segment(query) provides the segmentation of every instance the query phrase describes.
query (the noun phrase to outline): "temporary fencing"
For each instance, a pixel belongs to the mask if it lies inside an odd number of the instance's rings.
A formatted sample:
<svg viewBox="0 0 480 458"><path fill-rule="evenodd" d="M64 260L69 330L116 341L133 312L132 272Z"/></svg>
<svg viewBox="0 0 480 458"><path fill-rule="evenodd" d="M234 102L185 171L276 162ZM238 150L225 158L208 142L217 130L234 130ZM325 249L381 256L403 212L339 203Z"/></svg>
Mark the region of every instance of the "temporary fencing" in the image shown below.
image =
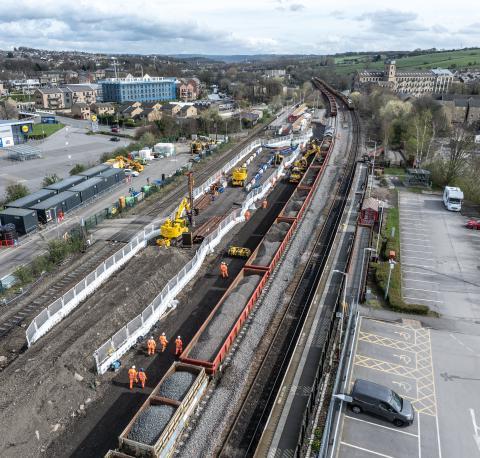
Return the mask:
<svg viewBox="0 0 480 458"><path fill-rule="evenodd" d="M179 293L195 275L200 268L205 258L221 240L236 224L244 220L245 212L252 207L255 202L264 198L277 181L284 173L285 167L295 159L300 151L298 146L289 159L276 170L265 183L248 193L242 207L236 210L223 220L218 228L203 240L195 255L179 273L173 277L145 310L122 328L95 351L94 356L98 373L103 374L108 370L112 363L122 357L137 341L145 336L172 304L172 302Z"/></svg>
<svg viewBox="0 0 480 458"><path fill-rule="evenodd" d="M234 225L243 220L244 213L255 201L266 195L275 181L283 172L286 162L266 183L248 194L241 210L238 210L227 218L229 227L225 230L225 219L216 231L205 239L194 258L168 283L166 287L142 313L114 335L111 339L99 348L95 354L98 372L103 374L110 363L106 364L103 360L106 352L101 350L108 344L108 353L119 355L115 359L121 357L135 342L138 337L144 334L138 330L150 329L163 313L171 301L198 270L206 255L205 246L211 251L221 239ZM164 221L155 221L136 234L129 243L101 264L62 296L40 312L33 320L26 330L26 339L29 347L47 333L64 318L68 315L86 298L92 293L116 271L137 253L147 245L148 240L159 235L161 225ZM219 180L240 161L254 149L262 145L262 140L255 140L242 150L210 178L200 186L193 190L194 200L209 191L212 184ZM297 143L306 141L310 138L306 134L296 139ZM181 278L177 278L182 272L186 272ZM133 335L137 336L134 340Z"/></svg>

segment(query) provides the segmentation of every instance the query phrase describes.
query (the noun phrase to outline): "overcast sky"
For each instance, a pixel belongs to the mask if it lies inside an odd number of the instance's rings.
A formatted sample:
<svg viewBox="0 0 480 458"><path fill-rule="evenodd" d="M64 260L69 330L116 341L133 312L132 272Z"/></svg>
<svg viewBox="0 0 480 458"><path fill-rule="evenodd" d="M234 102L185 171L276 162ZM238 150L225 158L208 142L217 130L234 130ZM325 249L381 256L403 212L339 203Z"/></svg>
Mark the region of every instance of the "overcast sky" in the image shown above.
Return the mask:
<svg viewBox="0 0 480 458"><path fill-rule="evenodd" d="M417 48L454 48L480 45L480 12L473 0L440 1L436 0L369 1L357 0L196 0L0 0L0 49L11 49L20 45L46 49L169 54L193 53L214 54L298 53L303 54L326 54L348 51L383 50L409 50Z"/></svg>

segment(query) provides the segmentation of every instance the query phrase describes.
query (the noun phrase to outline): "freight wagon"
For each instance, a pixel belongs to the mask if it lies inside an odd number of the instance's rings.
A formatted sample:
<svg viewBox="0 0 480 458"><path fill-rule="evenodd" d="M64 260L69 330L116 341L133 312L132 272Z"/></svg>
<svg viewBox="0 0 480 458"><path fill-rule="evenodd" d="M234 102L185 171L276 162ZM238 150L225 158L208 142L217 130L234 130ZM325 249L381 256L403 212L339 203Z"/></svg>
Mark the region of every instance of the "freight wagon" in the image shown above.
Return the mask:
<svg viewBox="0 0 480 458"><path fill-rule="evenodd" d="M24 197L8 203L5 206L8 208L25 208L29 209L34 205L43 201L55 195L55 191L46 189L42 189L38 191Z"/></svg>
<svg viewBox="0 0 480 458"><path fill-rule="evenodd" d="M130 457L157 458L171 456L175 445L183 430L205 391L208 383L208 378L203 368L182 363L176 362L168 371L124 430L119 437L119 451L109 451L105 457Z"/></svg>
<svg viewBox="0 0 480 458"><path fill-rule="evenodd" d="M57 194L64 191L68 190L76 185L81 182L86 180L87 178L85 176L75 175L45 187L44 189L53 190Z"/></svg>
<svg viewBox="0 0 480 458"><path fill-rule="evenodd" d="M52 220L56 220L64 214L72 210L81 204L80 194L75 192L67 191L62 192L53 196L46 200L32 206L31 209L37 212L38 219L41 223L45 224Z"/></svg>
<svg viewBox="0 0 480 458"><path fill-rule="evenodd" d="M35 211L27 209L19 208L8 208L0 212L0 223L3 225L10 224L8 223L14 224L17 233L23 235L27 234L37 229L38 223L37 215Z"/></svg>

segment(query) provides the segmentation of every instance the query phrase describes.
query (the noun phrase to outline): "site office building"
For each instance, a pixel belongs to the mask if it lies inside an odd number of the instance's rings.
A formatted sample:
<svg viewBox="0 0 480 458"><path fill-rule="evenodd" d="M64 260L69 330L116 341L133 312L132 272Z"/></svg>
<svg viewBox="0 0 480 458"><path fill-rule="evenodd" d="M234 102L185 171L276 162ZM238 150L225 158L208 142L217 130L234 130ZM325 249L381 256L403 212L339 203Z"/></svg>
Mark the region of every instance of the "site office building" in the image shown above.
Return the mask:
<svg viewBox="0 0 480 458"><path fill-rule="evenodd" d="M167 101L176 99L176 78L152 77L146 75L143 77L133 77L131 74L124 78L112 78L106 79L100 82L102 88L103 102L111 102L122 103L130 101L148 102L153 101Z"/></svg>

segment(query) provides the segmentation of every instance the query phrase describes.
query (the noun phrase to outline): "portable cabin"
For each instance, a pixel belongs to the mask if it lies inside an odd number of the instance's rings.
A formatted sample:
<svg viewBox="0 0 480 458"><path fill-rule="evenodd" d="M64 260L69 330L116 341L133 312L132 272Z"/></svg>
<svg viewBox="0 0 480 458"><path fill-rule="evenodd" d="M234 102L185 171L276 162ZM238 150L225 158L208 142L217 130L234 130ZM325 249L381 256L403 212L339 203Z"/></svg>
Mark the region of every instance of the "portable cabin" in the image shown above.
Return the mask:
<svg viewBox="0 0 480 458"><path fill-rule="evenodd" d="M110 168L109 166L104 164L99 165L86 170L85 171L78 174L79 175L89 178L91 178L99 175L104 171Z"/></svg>
<svg viewBox="0 0 480 458"><path fill-rule="evenodd" d="M37 212L38 220L44 224L45 224L53 220L62 219L64 214L72 210L81 204L81 198L79 192L65 191L53 196L46 200L30 207Z"/></svg>
<svg viewBox="0 0 480 458"><path fill-rule="evenodd" d="M8 208L0 212L0 221L3 226L10 223L15 225L16 232L19 234L24 235L29 233L33 231L37 228L38 224L37 214L35 210L32 210L20 208Z"/></svg>
<svg viewBox="0 0 480 458"><path fill-rule="evenodd" d="M68 190L76 185L81 182L86 180L87 178L88 177L78 175L74 175L70 177L45 187L44 189L54 190L57 194L64 191Z"/></svg>
<svg viewBox="0 0 480 458"><path fill-rule="evenodd" d="M46 189L42 189L38 191L28 195L24 197L8 203L5 206L8 208L29 208L34 205L49 198L54 195L55 195L55 191Z"/></svg>

